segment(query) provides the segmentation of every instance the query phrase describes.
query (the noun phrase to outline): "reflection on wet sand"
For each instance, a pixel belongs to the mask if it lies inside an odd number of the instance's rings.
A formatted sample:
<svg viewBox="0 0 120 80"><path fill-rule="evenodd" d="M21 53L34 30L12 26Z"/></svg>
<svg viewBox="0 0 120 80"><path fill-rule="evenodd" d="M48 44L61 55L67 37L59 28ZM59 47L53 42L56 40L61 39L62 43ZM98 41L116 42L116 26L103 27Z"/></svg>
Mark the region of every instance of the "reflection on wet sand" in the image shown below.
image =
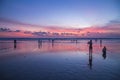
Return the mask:
<svg viewBox="0 0 120 80"><path fill-rule="evenodd" d="M18 42L18 40L12 40L14 41L14 47L13 47L14 49L18 48L17 51L24 52L29 52L29 51L33 52L34 49L35 52L39 52L41 51L42 53L46 52L44 53L51 52L61 52L70 51L68 52L72 51L71 52L75 51L84 52L88 52L88 46L86 44L88 40L84 41L86 40L75 40L73 43L71 40L69 41L70 40L66 41L57 40L51 39L53 40L43 41L45 40L30 41L21 41L21 43L17 44ZM92 61L93 49L94 47L94 53L99 53L99 51L105 60L106 58L106 46L103 47L105 48L101 47L102 43L102 39L100 39L100 45L95 45L98 43L94 43L94 44L93 46L93 41L91 40L88 42L89 46L89 65L92 70ZM4 42L5 43L1 43L5 46L6 46L10 47L8 46L11 44L13 45L13 43L10 43L9 44ZM3 49L7 49L6 47L4 47L2 48L1 47L1 51ZM101 49L105 49L103 50L101 52ZM111 47L113 46L109 46L107 47ZM79 45L74 44L76 43ZM114 46L113 49L115 49ZM37 45L36 43L37 41Z"/></svg>
<svg viewBox="0 0 120 80"><path fill-rule="evenodd" d="M89 68L92 69L92 53L89 53Z"/></svg>
<svg viewBox="0 0 120 80"><path fill-rule="evenodd" d="M120 52L119 47L120 49L120 45L119 41L104 41L103 47L100 46L100 42L95 42L92 40L77 40L77 44L76 46L76 41L52 40L45 41L45 40L24 41L16 40L16 41L12 40L12 41L0 42L0 65L2 65L0 69L0 74L3 74L5 77L1 80L5 80L7 77L7 80L19 80L16 78L20 78L20 80L27 80L25 79L32 80L36 80L36 76L38 80L56 80L57 77L57 80L76 80L87 80L109 80L115 78L114 80L118 80L116 78L120 76L116 76L119 74L120 56ZM109 58L106 59L106 55L107 57L109 54ZM8 50L4 49L6 48L10 48ZM46 78L46 77L50 77L51 79ZM116 54L111 54L114 52ZM109 53L108 51L108 50L110 51ZM110 53L111 51L113 52L111 53ZM88 56L87 54L88 52ZM104 61L103 59L104 57ZM112 78L111 76L112 74Z"/></svg>
<svg viewBox="0 0 120 80"><path fill-rule="evenodd" d="M45 52L56 51L56 52L63 51L78 51L87 52L88 46L86 44L88 40L76 40L73 42L70 41L72 40L68 41L70 40L66 41L57 40L51 39L53 40L43 41L45 40L30 41L19 41L19 45L18 42L18 40L13 40L14 42L14 44L10 43L9 44L4 42L5 43L1 43L5 46L12 47L11 45L15 45L13 47L15 50L17 47L17 50L24 51L32 51L33 49L37 51L40 49L40 50L44 52L45 50ZM98 49L99 47L99 52L101 52L102 47L101 47L95 43L94 53L98 53ZM89 53L90 51L92 54L92 50L90 49L89 49ZM89 48L93 48L90 46L89 46Z"/></svg>

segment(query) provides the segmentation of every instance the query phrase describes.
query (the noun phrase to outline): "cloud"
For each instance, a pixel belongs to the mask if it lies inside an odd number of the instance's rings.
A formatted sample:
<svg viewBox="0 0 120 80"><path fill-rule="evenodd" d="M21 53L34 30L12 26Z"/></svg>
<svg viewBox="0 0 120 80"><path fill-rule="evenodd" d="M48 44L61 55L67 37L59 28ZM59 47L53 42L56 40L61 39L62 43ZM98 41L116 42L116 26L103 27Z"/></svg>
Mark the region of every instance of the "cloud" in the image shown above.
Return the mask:
<svg viewBox="0 0 120 80"><path fill-rule="evenodd" d="M0 28L0 32L11 32L13 31L8 28Z"/></svg>
<svg viewBox="0 0 120 80"><path fill-rule="evenodd" d="M6 20L2 19L2 21L0 18L0 27L1 27L3 28L0 28L0 32L2 33L0 36L0 37L3 36L10 36L12 35L13 37L15 33L19 38L19 36L23 37L21 36L37 37L120 37L119 34L120 36L120 20L112 20L104 26L95 26L84 28L80 29L82 28L65 28L58 26L44 26L46 27L42 26L34 25L21 23L19 22L7 20L5 19ZM4 26L2 27L3 23L2 25L3 21L4 22Z"/></svg>
<svg viewBox="0 0 120 80"><path fill-rule="evenodd" d="M108 23L115 24L120 24L120 20L112 20Z"/></svg>
<svg viewBox="0 0 120 80"><path fill-rule="evenodd" d="M26 23L21 22L8 19L4 18L0 18L0 27L8 28L12 28L14 30L18 30L16 29L21 30L25 30L32 31L36 31L45 30L43 28L45 27L38 25L37 25Z"/></svg>
<svg viewBox="0 0 120 80"><path fill-rule="evenodd" d="M45 36L49 34L46 32L34 32L31 34L41 36Z"/></svg>
<svg viewBox="0 0 120 80"><path fill-rule="evenodd" d="M32 34L32 32L30 31L24 31L24 34Z"/></svg>
<svg viewBox="0 0 120 80"><path fill-rule="evenodd" d="M21 32L21 30L15 30L15 32Z"/></svg>

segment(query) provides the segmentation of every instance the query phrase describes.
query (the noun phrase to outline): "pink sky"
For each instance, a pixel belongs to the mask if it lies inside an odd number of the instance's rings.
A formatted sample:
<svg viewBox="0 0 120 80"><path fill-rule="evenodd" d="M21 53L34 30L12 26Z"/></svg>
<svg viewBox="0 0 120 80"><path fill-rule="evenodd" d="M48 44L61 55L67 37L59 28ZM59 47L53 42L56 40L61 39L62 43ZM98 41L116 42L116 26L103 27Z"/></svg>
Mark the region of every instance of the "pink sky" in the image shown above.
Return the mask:
<svg viewBox="0 0 120 80"><path fill-rule="evenodd" d="M94 26L90 27L92 26L85 28L65 28L58 26L43 26L37 25L27 24L19 22L9 20L5 19L1 19L0 22L0 35L1 39L3 37L10 37L8 38L13 37L11 38L16 37L27 37L25 38L30 37L35 38L50 37L82 37L80 38L85 37L90 37L95 38L93 37L98 38L96 37L105 38L103 37L116 38L116 37L119 38L120 36L120 23L115 21L112 21L107 24L103 26Z"/></svg>

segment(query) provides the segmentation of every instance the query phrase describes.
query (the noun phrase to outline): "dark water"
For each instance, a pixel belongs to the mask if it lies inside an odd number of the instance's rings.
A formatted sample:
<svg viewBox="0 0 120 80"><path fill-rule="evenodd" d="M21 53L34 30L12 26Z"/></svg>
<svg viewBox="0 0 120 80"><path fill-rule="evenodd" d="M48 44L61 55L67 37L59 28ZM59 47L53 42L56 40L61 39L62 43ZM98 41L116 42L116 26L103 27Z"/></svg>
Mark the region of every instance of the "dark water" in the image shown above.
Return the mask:
<svg viewBox="0 0 120 80"><path fill-rule="evenodd" d="M95 41L93 39L93 49L91 65L88 64L90 64L89 57L89 48L88 43L87 45L88 40L78 40L77 42L73 41L54 41L53 43L48 41L43 41L39 43L37 42L39 41L17 41L16 45L13 44L15 43L12 40L8 41L0 41L0 80L120 80L119 78L120 76L120 40L102 40L102 44L101 45L99 40ZM105 59L102 55L102 50L103 46L106 46L107 50L106 58Z"/></svg>

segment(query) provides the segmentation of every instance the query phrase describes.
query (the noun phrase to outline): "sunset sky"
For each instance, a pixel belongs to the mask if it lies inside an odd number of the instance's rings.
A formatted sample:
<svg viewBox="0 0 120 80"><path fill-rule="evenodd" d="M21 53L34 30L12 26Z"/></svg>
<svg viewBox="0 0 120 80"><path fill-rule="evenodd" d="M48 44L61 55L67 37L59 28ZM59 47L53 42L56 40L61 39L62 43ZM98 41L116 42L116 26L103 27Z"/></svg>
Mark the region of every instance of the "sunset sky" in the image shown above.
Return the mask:
<svg viewBox="0 0 120 80"><path fill-rule="evenodd" d="M0 37L47 37L101 37L120 38L120 1L118 0L0 0Z"/></svg>

